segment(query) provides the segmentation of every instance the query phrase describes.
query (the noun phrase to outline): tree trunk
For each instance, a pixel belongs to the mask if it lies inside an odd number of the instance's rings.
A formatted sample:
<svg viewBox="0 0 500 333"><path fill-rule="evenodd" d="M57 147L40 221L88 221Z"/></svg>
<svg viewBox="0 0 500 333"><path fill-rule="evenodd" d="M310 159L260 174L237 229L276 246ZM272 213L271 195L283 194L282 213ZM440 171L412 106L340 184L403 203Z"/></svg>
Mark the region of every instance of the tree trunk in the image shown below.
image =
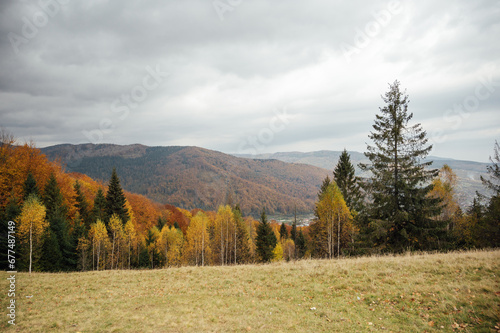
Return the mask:
<svg viewBox="0 0 500 333"><path fill-rule="evenodd" d="M100 244L98 244L97 249L97 271L99 271L99 267L100 255Z"/></svg>
<svg viewBox="0 0 500 333"><path fill-rule="evenodd" d="M30 252L29 269L29 274L31 274L32 266L32 223L31 221L30 228Z"/></svg>
<svg viewBox="0 0 500 333"><path fill-rule="evenodd" d="M205 227L203 224L202 237L202 266L204 266L204 253L205 247L204 249L205 239L204 237L205 233Z"/></svg>
<svg viewBox="0 0 500 333"><path fill-rule="evenodd" d="M341 227L340 225L341 221L340 216L339 214L338 221L338 234L337 249L338 247L337 254L338 259L340 256L340 235Z"/></svg>

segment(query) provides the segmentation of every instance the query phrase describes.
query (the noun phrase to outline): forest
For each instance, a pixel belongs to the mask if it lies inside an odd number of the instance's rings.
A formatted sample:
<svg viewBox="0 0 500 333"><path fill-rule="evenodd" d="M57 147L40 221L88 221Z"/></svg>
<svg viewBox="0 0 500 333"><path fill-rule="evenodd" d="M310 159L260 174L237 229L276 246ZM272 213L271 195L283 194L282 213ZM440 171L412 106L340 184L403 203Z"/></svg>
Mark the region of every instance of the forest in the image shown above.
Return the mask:
<svg viewBox="0 0 500 333"><path fill-rule="evenodd" d="M1 269L8 270L14 251L17 269L25 271L45 271L50 272L150 268L164 268L178 266L232 265L309 258L331 258L411 251L447 251L461 249L498 247L500 240L500 145L495 142L488 172L490 177L481 179L490 192L490 198L478 194L471 206L462 211L454 198L455 174L447 164L437 171L425 158L432 148L421 125L411 123L413 114L408 111L408 97L396 80L382 98L385 104L376 116L365 155L371 163L359 166L372 175L366 179L356 178L349 154L345 149L332 175L326 176L318 193L315 206L315 220L308 226L286 225L267 220L266 207L262 207L259 221L244 215L237 202L220 205L216 211L182 209L166 203L161 204L122 189L119 175L114 168L107 183L98 182L83 174L66 172L61 163L49 161L33 143L18 144L13 134L2 132L0 151L0 173Z"/></svg>

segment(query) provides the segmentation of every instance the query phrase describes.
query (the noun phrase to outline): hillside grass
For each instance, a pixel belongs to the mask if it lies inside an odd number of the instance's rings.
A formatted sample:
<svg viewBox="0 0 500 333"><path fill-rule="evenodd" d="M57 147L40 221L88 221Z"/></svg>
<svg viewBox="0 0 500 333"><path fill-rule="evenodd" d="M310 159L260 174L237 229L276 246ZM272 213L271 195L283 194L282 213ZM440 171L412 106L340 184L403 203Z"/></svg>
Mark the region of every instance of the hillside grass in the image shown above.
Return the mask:
<svg viewBox="0 0 500 333"><path fill-rule="evenodd" d="M0 274L2 319L0 331L33 332L286 332L459 332L496 332L495 326L500 320L500 250L457 253L370 257L334 260L307 260L290 263L218 267L186 267L157 270L113 271L50 274L46 273L17 273L16 326L7 325L6 312L8 288L5 271Z"/></svg>

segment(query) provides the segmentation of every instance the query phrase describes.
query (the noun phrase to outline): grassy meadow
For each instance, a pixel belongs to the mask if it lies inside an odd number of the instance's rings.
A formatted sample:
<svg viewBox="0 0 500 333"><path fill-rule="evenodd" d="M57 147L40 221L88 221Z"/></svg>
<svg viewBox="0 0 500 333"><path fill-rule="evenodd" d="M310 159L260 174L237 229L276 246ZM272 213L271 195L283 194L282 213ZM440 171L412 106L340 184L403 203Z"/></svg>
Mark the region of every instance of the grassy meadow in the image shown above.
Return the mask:
<svg viewBox="0 0 500 333"><path fill-rule="evenodd" d="M5 316L8 299L7 273L0 272L1 304L3 313L0 331L15 332L290 332L497 332L496 326L500 320L500 250L455 253L370 257L334 260L307 260L290 263L282 262L273 264L217 267L186 267L156 270L86 272L82 273L17 273L16 290L16 326L9 325Z"/></svg>

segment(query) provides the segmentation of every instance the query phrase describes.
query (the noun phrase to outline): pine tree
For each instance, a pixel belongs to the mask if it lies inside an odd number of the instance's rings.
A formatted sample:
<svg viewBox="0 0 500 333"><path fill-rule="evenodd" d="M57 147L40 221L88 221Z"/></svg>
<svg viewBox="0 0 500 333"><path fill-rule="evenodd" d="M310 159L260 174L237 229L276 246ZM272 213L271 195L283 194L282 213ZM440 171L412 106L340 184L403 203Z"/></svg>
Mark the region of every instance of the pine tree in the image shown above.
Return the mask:
<svg viewBox="0 0 500 333"><path fill-rule="evenodd" d="M347 206L349 209L359 211L360 209L360 198L361 196L358 184L357 183L357 177L355 177L355 170L350 160L350 156L345 148L341 155L333 173L335 182L339 188L345 201Z"/></svg>
<svg viewBox="0 0 500 333"><path fill-rule="evenodd" d="M288 236L288 231L286 227L285 223L282 223L280 227L280 238L283 242L287 239L289 235Z"/></svg>
<svg viewBox="0 0 500 333"><path fill-rule="evenodd" d="M30 196L28 195L33 194L37 196L40 196L39 191L36 180L31 172L29 172L26 180L23 187L23 200L25 200Z"/></svg>
<svg viewBox="0 0 500 333"><path fill-rule="evenodd" d="M331 183L331 181L328 175L327 175L323 181L323 182L318 193L318 199L321 199L321 197Z"/></svg>
<svg viewBox="0 0 500 333"><path fill-rule="evenodd" d="M162 230L164 226L165 226L167 221L166 220L166 219L161 216L158 217L157 225L156 225L158 229L158 230Z"/></svg>
<svg viewBox="0 0 500 333"><path fill-rule="evenodd" d="M64 199L61 192L54 173L51 173L48 181L44 189L44 193L42 198L44 204L46 208L47 219L51 220L50 219L54 217L66 214L67 210L63 202Z"/></svg>
<svg viewBox="0 0 500 333"><path fill-rule="evenodd" d="M296 254L297 258L301 258L305 255L306 251L306 241L302 231L302 229L300 229L298 233L297 238L295 243L296 249Z"/></svg>
<svg viewBox="0 0 500 333"><path fill-rule="evenodd" d="M78 180L77 180L74 185L75 197L76 203L75 205L77 209L85 227L85 230L88 231L90 227L91 222L88 202L82 192L81 187L81 186Z"/></svg>
<svg viewBox="0 0 500 333"><path fill-rule="evenodd" d="M126 199L120 184L120 180L119 179L115 167L113 169L106 196L107 209L106 212L109 217L116 213L121 220L124 225L129 218L129 214L127 210L125 205Z"/></svg>
<svg viewBox="0 0 500 333"><path fill-rule="evenodd" d="M259 257L262 262L270 262L273 258L273 252L276 245L277 241L276 237L267 220L267 216L264 208L261 214L261 220L257 230L256 247L256 251Z"/></svg>
<svg viewBox="0 0 500 333"><path fill-rule="evenodd" d="M53 232L51 228L49 228L45 233L43 241L42 252L41 264L42 270L50 272L56 272L61 270L62 264L62 255L57 235Z"/></svg>
<svg viewBox="0 0 500 333"><path fill-rule="evenodd" d="M491 179L487 179L481 176L481 180L485 186L494 192L496 196L500 196L500 146L498 142L499 141L495 141L494 150L494 154L493 159L490 155L490 160L492 164L487 166L487 171Z"/></svg>
<svg viewBox="0 0 500 333"><path fill-rule="evenodd" d="M76 212L75 217L73 223L73 229L70 235L70 244L75 247L73 253L74 251L74 256L75 268L80 269L83 271L86 269L86 257L82 256L78 251L85 250L88 245L88 241L87 236L90 229L90 224L87 230L84 222L81 218L79 212Z"/></svg>
<svg viewBox="0 0 500 333"><path fill-rule="evenodd" d="M96 196L94 200L94 204L92 212L92 220L94 224L97 220L105 221L107 219L106 206L106 199L103 192L101 188L99 188L96 194Z"/></svg>
<svg viewBox="0 0 500 333"><path fill-rule="evenodd" d="M62 195L54 173L52 173L44 189L43 201L45 205L47 217L51 231L55 236L56 241L53 240L50 231L45 240L50 242L50 247L45 246L44 249L50 252L44 252L44 257L48 256L52 256L57 253L61 253L62 259L61 257L60 265L56 266L56 262L50 263L48 268L52 271L65 270L70 270L76 268L76 263L75 259L76 255L76 247L71 242L66 214L67 210L66 206L64 204ZM57 246L58 250L52 249Z"/></svg>
<svg viewBox="0 0 500 333"><path fill-rule="evenodd" d="M426 133L419 124L410 126L409 123L413 116L408 110L409 99L405 92L400 91L400 83L395 81L388 92L382 98L386 104L376 116L373 130L369 136L375 146L368 145L368 151L364 155L371 161L370 165L360 164L361 169L372 172L372 178L364 186L372 196L372 202L370 214L373 223L377 225L378 236L376 241L378 245L396 251L401 251L408 248L427 249L438 247L444 226L431 218L439 214L439 200L427 197L427 193L432 189L430 182L437 174L437 170L425 170L433 163L423 161L432 149L432 145L426 146L427 142Z"/></svg>
<svg viewBox="0 0 500 333"><path fill-rule="evenodd" d="M488 180L481 176L482 183L489 189L493 191L493 195L490 199L486 207L486 210L484 216L480 221L478 228L478 241L482 247L497 247L500 243L500 146L496 140L494 148L494 158L490 157L491 165L487 166L487 171L490 176Z"/></svg>

